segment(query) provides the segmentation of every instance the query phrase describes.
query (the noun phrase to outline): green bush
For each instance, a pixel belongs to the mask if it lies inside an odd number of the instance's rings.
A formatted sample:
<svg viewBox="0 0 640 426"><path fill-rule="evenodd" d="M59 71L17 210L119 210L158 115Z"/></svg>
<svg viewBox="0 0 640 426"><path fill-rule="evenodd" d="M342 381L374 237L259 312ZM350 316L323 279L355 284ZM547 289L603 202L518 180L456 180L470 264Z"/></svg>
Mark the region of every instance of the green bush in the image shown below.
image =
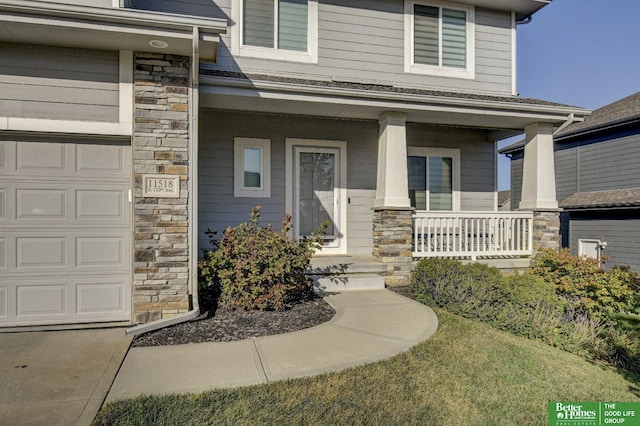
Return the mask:
<svg viewBox="0 0 640 426"><path fill-rule="evenodd" d="M597 318L608 316L621 312L633 311L640 303L640 287L637 275L626 268L614 268L608 271L598 265L595 259L573 256L566 250L557 251L549 248L537 254L533 261L530 269L532 273L556 285L558 293L574 304L578 311L592 315Z"/></svg>
<svg viewBox="0 0 640 426"><path fill-rule="evenodd" d="M455 314L487 323L497 328L518 335L539 340L574 353L593 358L597 356L603 357L606 351L603 347L602 335L602 327L598 321L576 312L569 304L558 297L554 285L537 276L525 273L503 277L498 269L479 263L464 265L456 260L433 258L420 261L413 275L412 286L420 301L440 306Z"/></svg>
<svg viewBox="0 0 640 426"><path fill-rule="evenodd" d="M220 240L215 242L216 249L206 252L199 265L200 281L201 285L207 287L219 287L219 306L229 308L276 310L282 309L288 304L309 296L311 284L305 273L315 249L319 248L323 227L312 237L298 241L291 241L286 235L291 229L291 216L283 218L281 231L274 231L271 226L259 227L260 207L253 207L249 222L243 223L234 228L230 227L225 230Z"/></svg>

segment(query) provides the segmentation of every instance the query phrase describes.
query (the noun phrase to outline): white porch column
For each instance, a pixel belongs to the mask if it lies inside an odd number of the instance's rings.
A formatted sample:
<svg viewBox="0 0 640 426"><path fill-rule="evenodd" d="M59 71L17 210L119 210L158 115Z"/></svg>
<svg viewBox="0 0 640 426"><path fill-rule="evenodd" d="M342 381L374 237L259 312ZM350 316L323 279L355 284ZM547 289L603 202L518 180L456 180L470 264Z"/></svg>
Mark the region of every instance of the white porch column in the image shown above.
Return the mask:
<svg viewBox="0 0 640 426"><path fill-rule="evenodd" d="M519 209L524 210L558 210L558 204L556 195L553 134L553 125L549 123L534 123L525 128L526 137L524 151L521 202L520 200Z"/></svg>
<svg viewBox="0 0 640 426"><path fill-rule="evenodd" d="M406 141L406 114L397 112L386 112L380 116L379 121L380 125L378 153L376 198L374 202L374 207L410 207L410 201L408 195L407 152Z"/></svg>

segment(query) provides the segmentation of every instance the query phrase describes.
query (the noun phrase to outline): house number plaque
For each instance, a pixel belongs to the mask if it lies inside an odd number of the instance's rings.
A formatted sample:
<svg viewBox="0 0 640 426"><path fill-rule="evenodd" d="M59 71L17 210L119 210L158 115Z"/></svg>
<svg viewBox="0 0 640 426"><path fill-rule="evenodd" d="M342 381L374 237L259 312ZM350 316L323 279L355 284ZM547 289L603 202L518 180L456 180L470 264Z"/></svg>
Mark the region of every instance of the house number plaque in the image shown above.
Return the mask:
<svg viewBox="0 0 640 426"><path fill-rule="evenodd" d="M164 198L179 198L180 194L180 180L178 175L152 175L144 174L142 177L142 192L143 197Z"/></svg>

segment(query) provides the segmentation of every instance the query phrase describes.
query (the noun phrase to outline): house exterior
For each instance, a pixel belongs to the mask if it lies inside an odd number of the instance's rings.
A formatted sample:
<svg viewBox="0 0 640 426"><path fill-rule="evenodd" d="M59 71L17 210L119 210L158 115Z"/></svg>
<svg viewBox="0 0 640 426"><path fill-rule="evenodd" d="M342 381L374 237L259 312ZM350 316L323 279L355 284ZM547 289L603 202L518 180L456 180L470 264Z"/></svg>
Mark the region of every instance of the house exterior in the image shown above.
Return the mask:
<svg viewBox="0 0 640 426"><path fill-rule="evenodd" d="M557 198L562 209L560 233L562 247L569 247L572 254L598 258L604 254L608 259L605 266L628 265L634 270L640 271L640 194L640 176L637 165L640 161L640 91L594 111L591 115L582 122L570 125L556 134L554 149ZM523 148L518 142L500 151L511 157L511 185L514 200L519 200L522 178Z"/></svg>
<svg viewBox="0 0 640 426"><path fill-rule="evenodd" d="M548 242L545 223L558 217L556 197L545 191L555 185L546 168L553 158L551 133L570 118L579 121L588 113L585 109L516 96L516 27L549 2L545 0L464 0L454 3L426 0L181 0L129 0L45 1L5 0L0 8L0 327L85 323L146 323L197 314L197 257L206 244L205 230L231 226L247 219L251 205L262 205L263 221L278 224L286 213L293 214L294 237L301 237L327 219L331 223L320 255L367 256L387 264L385 279L390 286L406 280L413 257L530 254L532 249ZM497 212L496 140L524 132L527 138L528 175L522 213Z"/></svg>

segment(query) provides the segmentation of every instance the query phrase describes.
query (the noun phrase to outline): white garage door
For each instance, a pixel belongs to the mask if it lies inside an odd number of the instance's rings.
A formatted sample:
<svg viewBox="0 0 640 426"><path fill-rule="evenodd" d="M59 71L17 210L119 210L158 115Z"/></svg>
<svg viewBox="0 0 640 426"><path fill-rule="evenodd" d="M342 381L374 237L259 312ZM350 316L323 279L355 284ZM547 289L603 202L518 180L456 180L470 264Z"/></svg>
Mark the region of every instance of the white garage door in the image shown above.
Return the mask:
<svg viewBox="0 0 640 426"><path fill-rule="evenodd" d="M96 143L74 140L18 139L0 141L0 327L130 320L131 290L131 244L129 191L131 171L130 145L121 143Z"/></svg>

